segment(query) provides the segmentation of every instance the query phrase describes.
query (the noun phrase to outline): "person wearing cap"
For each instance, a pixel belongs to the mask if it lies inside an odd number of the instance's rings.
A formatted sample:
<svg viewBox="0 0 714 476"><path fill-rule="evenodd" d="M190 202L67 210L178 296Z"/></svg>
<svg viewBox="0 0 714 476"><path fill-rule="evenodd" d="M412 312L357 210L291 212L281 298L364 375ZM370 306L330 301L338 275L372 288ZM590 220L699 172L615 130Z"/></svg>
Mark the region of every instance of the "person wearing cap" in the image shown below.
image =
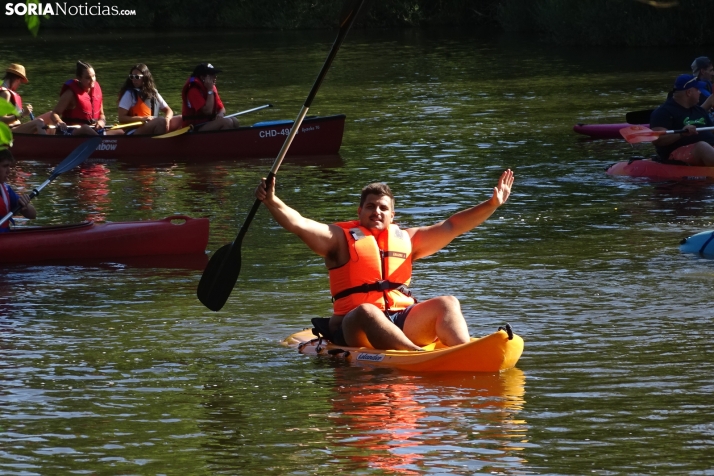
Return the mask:
<svg viewBox="0 0 714 476"><path fill-rule="evenodd" d="M184 85L182 91L182 127L192 125L200 131L212 131L238 128L238 119L224 117L226 111L215 86L216 75L222 71L209 63L200 63L195 69Z"/></svg>
<svg viewBox="0 0 714 476"><path fill-rule="evenodd" d="M683 133L665 134L653 142L659 157L665 161L677 161L696 166L714 166L714 134L709 131L697 132L696 127L708 127L714 125L705 108L698 106L702 88L707 86L695 76L685 74L677 77L675 81L673 90L667 100L653 112L650 118L650 128L654 131L676 130L685 129ZM710 101L703 103L707 105Z"/></svg>
<svg viewBox="0 0 714 476"><path fill-rule="evenodd" d="M696 76L698 80L705 83L706 87L702 90L701 89L700 106L712 93L712 82L714 79L714 66L709 58L705 56L701 56L694 60L691 66L692 70L692 74Z"/></svg>
<svg viewBox="0 0 714 476"><path fill-rule="evenodd" d="M11 64L6 70L0 90L0 97L11 103L16 108L17 113L0 117L0 120L6 124L16 133L36 134L45 134L44 121L38 118L23 124L20 119L27 114L31 115L33 110L32 105L27 103L27 110L23 109L22 97L16 92L20 85L28 83L25 68L19 64Z"/></svg>
<svg viewBox="0 0 714 476"><path fill-rule="evenodd" d="M56 127L55 134L70 135L119 135L124 133L122 129L114 130L105 129L106 120L103 108L103 99L101 87L97 81L94 69L90 64L78 60L76 64L75 78L67 81L61 86L60 98L57 104L50 113L43 114L43 117L47 116ZM69 129L67 125L74 125L79 127Z"/></svg>

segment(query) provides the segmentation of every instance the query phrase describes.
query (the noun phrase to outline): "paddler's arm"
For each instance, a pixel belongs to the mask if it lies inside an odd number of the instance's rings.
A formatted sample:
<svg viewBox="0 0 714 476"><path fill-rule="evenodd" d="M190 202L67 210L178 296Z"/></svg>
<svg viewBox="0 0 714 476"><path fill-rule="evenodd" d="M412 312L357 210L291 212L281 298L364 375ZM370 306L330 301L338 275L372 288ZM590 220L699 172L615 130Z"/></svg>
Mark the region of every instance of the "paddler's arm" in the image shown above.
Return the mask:
<svg viewBox="0 0 714 476"><path fill-rule="evenodd" d="M97 119L96 124L96 129L101 129L105 127L106 125L106 119L103 108L103 103L100 108L99 118Z"/></svg>
<svg viewBox="0 0 714 476"><path fill-rule="evenodd" d="M509 169L502 173L490 199L468 209L458 212L447 219L434 225L424 227L412 228L406 230L412 241L412 255L414 260L436 253L447 245L456 237L473 229L485 221L503 204L508 200L514 180L513 172Z"/></svg>
<svg viewBox="0 0 714 476"><path fill-rule="evenodd" d="M324 258L335 254L340 245L340 239L343 235L339 227L325 224L303 217L300 213L287 205L275 195L275 180L274 176L270 187L266 187L266 178L262 179L260 185L256 188L255 195L266 207L277 222L288 231L296 235L313 251Z"/></svg>
<svg viewBox="0 0 714 476"><path fill-rule="evenodd" d="M22 207L19 212L26 218L31 219L35 219L37 215L36 210L31 203L28 195L24 194L22 195L18 195L18 202Z"/></svg>
<svg viewBox="0 0 714 476"><path fill-rule="evenodd" d="M683 129L687 131L683 133L665 134L652 142L653 145L657 147L666 147L674 144L678 141L683 137L693 136L697 134L696 127L693 125L686 125ZM653 127L652 130L655 131L664 131L668 129L661 127Z"/></svg>
<svg viewBox="0 0 714 476"><path fill-rule="evenodd" d="M73 94L70 90L66 90L61 96L57 104L51 112L50 117L53 124L58 125L65 124L61 117L62 113L67 110L73 108L73 104L74 100Z"/></svg>

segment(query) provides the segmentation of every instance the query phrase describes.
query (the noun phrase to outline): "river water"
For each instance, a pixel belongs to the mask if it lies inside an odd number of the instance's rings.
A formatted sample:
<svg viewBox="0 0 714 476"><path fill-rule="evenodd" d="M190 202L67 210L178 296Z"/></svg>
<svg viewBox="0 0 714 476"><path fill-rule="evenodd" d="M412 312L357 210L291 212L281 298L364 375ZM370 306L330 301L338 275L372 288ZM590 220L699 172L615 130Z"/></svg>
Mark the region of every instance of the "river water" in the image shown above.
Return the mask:
<svg viewBox="0 0 714 476"><path fill-rule="evenodd" d="M712 227L713 187L708 183L658 183L606 176L605 166L634 154L650 154L652 145L629 146L621 140L587 141L571 132L575 122L623 122L626 111L651 108L662 100L673 79L702 51L649 49L557 49L521 39L480 37L468 32L435 30L351 31L309 112L348 115L340 156L286 160L278 175L278 194L305 215L324 222L354 218L360 186L376 180L389 182L397 196L397 219L404 226L424 225L488 198L502 169L512 168L517 176L512 197L488 222L415 266L414 290L421 299L446 293L459 297L473 335L486 335L507 321L526 341L525 351L516 369L497 375L424 375L352 367L300 355L279 341L330 311L326 273L320 259L260 210L242 244L242 267L238 284L224 309L214 314L194 297L202 265L178 259L158 267L150 262L17 266L0 268L0 473L10 475L55 474L557 474L714 474L714 414L711 353L707 335L712 324L712 261L678 253L679 239ZM110 122L116 119L113 98L133 63L147 62L165 99L179 111L181 86L195 64L206 60L223 69L217 84L230 113L271 102L277 107L244 117L243 122L295 118L332 44L335 32L271 32L157 35L135 33L4 37L0 49L6 62L24 63L31 81L19 90L38 113L53 107L60 83L70 77L79 57L95 65ZM211 218L210 252L233 239L253 201L252 190L275 159L215 162L208 151L202 161L157 164L93 163L63 174L36 199L39 225L92 219L115 221L158 218L178 213ZM49 176L52 164L21 160L11 182L31 189Z"/></svg>

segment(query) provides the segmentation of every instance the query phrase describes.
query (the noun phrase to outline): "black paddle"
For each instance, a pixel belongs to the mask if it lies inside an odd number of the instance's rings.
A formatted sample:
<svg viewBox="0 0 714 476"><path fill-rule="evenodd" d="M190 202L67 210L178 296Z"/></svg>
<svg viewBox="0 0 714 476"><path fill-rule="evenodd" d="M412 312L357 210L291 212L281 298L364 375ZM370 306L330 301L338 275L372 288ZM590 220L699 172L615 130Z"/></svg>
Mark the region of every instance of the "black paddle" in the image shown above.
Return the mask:
<svg viewBox="0 0 714 476"><path fill-rule="evenodd" d="M626 122L630 124L634 124L638 125L645 124L650 124L650 115L654 112L653 108L648 110L634 111L626 113Z"/></svg>
<svg viewBox="0 0 714 476"><path fill-rule="evenodd" d="M85 161L95 150L101 141L101 137L94 137L85 141L73 151L58 165L54 168L52 173L48 179L39 186L34 189L29 195L30 200L39 195L40 191L61 174L75 167ZM0 220L0 226L21 210L22 205L18 204L15 208Z"/></svg>
<svg viewBox="0 0 714 476"><path fill-rule="evenodd" d="M224 305L230 295L240 273L241 261L241 244L251 222L261 204L261 200L256 200L249 212L234 242L218 249L212 256L203 273L197 289L197 295L200 301L208 308L214 311L219 311ZM292 127L273 165L267 178L267 182L271 183L272 178L277 172L315 96L341 44L366 0L351 0L346 5L341 16L339 32L323 66L314 83L311 90Z"/></svg>

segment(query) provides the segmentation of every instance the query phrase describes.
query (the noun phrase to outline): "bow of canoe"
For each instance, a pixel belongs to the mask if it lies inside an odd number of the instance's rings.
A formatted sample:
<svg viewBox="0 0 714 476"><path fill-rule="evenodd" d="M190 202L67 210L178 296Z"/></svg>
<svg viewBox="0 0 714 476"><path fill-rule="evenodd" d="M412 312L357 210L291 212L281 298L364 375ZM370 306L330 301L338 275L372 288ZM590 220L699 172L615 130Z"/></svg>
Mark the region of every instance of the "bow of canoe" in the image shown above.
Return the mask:
<svg viewBox="0 0 714 476"><path fill-rule="evenodd" d="M78 224L21 228L0 234L0 263L24 263L59 260L84 260L152 256L203 254L208 241L209 223L207 218L193 218L177 215L158 220L97 223L89 221Z"/></svg>
<svg viewBox="0 0 714 476"><path fill-rule="evenodd" d="M586 135L594 139L621 139L620 130L621 129L632 125L627 123L611 124L590 124L578 123L573 128L574 132L579 134Z"/></svg>

